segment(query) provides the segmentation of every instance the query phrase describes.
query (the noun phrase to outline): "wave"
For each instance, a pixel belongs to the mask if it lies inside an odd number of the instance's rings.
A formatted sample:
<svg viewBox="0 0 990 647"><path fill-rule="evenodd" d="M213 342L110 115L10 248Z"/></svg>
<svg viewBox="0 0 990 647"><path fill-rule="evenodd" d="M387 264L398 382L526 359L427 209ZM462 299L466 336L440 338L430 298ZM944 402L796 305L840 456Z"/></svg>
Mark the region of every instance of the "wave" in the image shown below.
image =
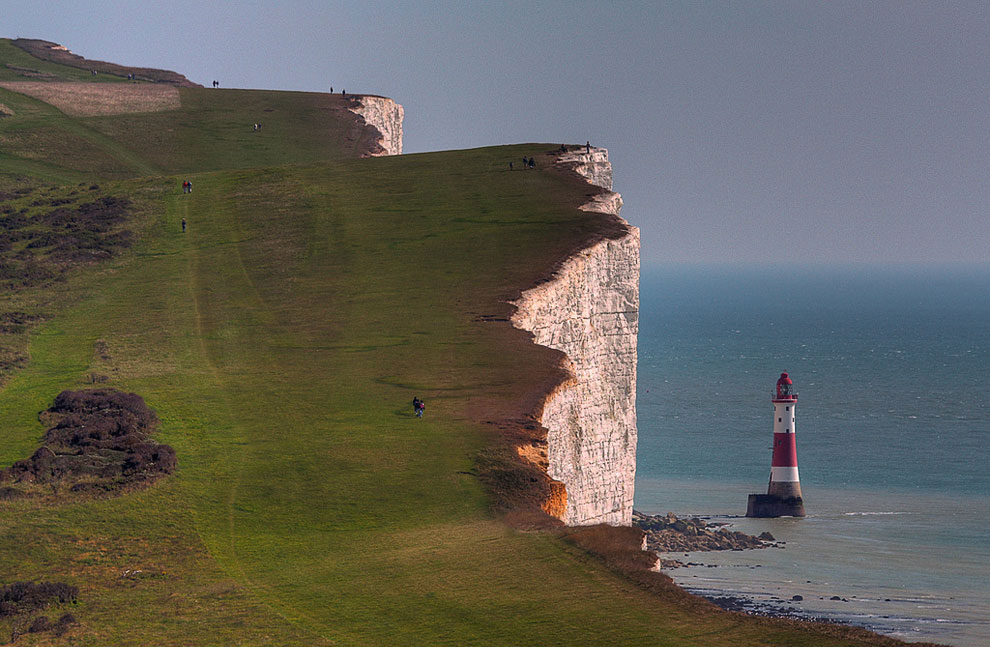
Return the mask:
<svg viewBox="0 0 990 647"><path fill-rule="evenodd" d="M865 511L861 512L848 512L840 513L844 516L877 516L900 515L904 515L919 514L914 512L900 511Z"/></svg>

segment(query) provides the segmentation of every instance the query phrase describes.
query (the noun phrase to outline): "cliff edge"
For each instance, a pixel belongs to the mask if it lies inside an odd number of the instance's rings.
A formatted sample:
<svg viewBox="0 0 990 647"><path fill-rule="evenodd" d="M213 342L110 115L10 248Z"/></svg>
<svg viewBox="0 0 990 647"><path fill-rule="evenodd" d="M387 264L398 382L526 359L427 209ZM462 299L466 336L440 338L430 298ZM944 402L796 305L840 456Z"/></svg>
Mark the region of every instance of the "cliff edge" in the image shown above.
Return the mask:
<svg viewBox="0 0 990 647"><path fill-rule="evenodd" d="M351 106L347 109L362 118L367 125L378 131L377 148L368 152L369 156L401 155L402 151L402 140L403 134L402 127L404 116L403 106L388 98L370 95L360 95L356 97L356 105Z"/></svg>
<svg viewBox="0 0 990 647"><path fill-rule="evenodd" d="M513 304L518 308L512 319L514 326L532 332L535 343L564 352L568 378L547 395L539 420L547 430L547 475L559 484L544 509L568 525L612 524L629 525L632 520L637 434L635 409L639 294L639 230L620 219L628 231L620 237L602 239L565 260L550 280L527 291ZM581 147L580 152L561 154L556 162L584 176L589 183L605 189L580 208L617 217L622 204L620 195L612 191L612 171L606 149Z"/></svg>

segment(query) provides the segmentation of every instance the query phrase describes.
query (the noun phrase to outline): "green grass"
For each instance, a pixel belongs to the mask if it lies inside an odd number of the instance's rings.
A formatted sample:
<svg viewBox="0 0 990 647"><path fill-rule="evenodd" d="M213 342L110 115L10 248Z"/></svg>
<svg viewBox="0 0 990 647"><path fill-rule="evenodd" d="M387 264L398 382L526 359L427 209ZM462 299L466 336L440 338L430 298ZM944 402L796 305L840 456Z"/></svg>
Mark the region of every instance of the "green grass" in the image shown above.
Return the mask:
<svg viewBox="0 0 990 647"><path fill-rule="evenodd" d="M181 107L170 111L94 117L71 117L40 101L0 87L0 101L14 112L13 116L0 118L0 172L12 176L33 176L52 183L69 183L158 175L293 164L303 164L352 158L367 145L367 135L345 108L352 102L335 94L180 88ZM263 125L261 131L254 131L255 122Z"/></svg>
<svg viewBox="0 0 990 647"><path fill-rule="evenodd" d="M37 72L50 76L51 80L68 81L80 81L106 83L126 82L126 78L105 74L93 76L89 70L78 68L42 60L34 57L12 43L11 39L0 39L0 81L28 81L39 80L34 76L26 75L25 70Z"/></svg>
<svg viewBox="0 0 990 647"><path fill-rule="evenodd" d="M300 164L352 158L365 142L361 131L346 116L345 107L351 103L339 95L316 93L180 88L181 108L166 112L84 118L80 121L170 173L182 173L291 164ZM260 131L253 130L255 122L263 125Z"/></svg>
<svg viewBox="0 0 990 647"><path fill-rule="evenodd" d="M478 455L493 443L490 421L527 410L552 371L545 354L505 322L481 322L482 316L506 314L505 300L547 273L554 262L601 226L577 208L588 188L576 180L546 170L508 172L507 161L549 149L548 144L348 160L347 126L327 132L326 149L308 128L327 119L322 97L294 93L183 92L182 118L165 137L173 147L141 143L137 130L170 114L79 120L71 131L65 117L39 109L39 122L68 132L97 132L86 141L119 158L118 145L150 166L184 174L195 182L192 196L178 191L179 176L121 179L102 188L132 195L143 242L126 258L57 288L73 295L33 332L30 361L0 392L0 464L7 465L36 447L43 429L36 416L61 389L83 387L94 370L112 376L110 386L139 393L157 410L163 424L157 440L173 445L179 457L179 471L151 488L112 500L65 500L63 506L0 502L0 580L59 579L80 587L80 604L72 610L82 624L56 643L50 635L21 637L20 645L856 645L856 642L659 598L552 533L514 532L491 514L489 496L473 474ZM264 133L243 132L239 120L273 105ZM412 396L426 398L427 417L417 421L410 413Z"/></svg>

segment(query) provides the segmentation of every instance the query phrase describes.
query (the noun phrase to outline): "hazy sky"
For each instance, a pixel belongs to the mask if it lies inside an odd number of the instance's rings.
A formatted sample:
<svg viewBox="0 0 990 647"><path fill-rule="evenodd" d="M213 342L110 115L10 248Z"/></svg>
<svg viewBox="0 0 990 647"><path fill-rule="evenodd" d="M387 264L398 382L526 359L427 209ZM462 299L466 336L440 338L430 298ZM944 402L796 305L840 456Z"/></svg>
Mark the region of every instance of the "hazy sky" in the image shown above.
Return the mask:
<svg viewBox="0 0 990 647"><path fill-rule="evenodd" d="M905 2L594 2L567 1L411 2L285 0L240 2L103 0L36 3L3 1L1 36L51 39L86 57L175 70L204 85L217 78L223 87L324 91L329 88L388 95L405 106L405 152L414 152L531 141L592 143L609 148L626 218L642 228L644 265L691 262L986 262L990 238L990 2Z"/></svg>

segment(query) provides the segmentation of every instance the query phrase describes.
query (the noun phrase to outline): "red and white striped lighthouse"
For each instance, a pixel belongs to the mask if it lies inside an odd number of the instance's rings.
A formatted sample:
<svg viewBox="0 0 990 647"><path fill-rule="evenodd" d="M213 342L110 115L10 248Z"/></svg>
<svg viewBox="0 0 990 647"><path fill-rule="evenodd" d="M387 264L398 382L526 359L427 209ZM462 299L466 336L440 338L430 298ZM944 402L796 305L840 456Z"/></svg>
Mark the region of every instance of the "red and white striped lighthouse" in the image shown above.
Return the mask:
<svg viewBox="0 0 990 647"><path fill-rule="evenodd" d="M778 379L772 401L774 408L774 436L770 480L766 495L750 495L746 517L805 516L803 501L799 478L795 437L796 407L798 396L788 375L785 371Z"/></svg>

